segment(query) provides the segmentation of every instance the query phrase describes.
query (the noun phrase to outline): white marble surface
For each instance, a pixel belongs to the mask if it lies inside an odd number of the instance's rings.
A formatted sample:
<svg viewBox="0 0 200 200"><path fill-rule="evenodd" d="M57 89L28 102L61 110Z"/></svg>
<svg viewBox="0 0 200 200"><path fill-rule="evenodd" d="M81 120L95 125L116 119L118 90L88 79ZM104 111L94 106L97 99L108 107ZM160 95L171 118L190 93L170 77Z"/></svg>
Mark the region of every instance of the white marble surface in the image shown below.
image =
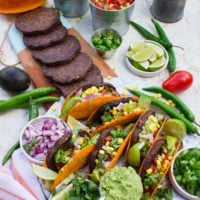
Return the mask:
<svg viewBox="0 0 200 200"><path fill-rule="evenodd" d="M182 46L185 50L175 49L177 57L177 63L178 69L185 69L191 72L194 77L194 82L191 88L179 95L188 105L194 112L198 121L200 122L200 91L199 93L200 85L200 19L200 0L188 0L185 10L185 14L182 20L173 24L162 24L174 44ZM127 69L124 60L124 56L127 50L130 41L139 40L143 38L130 26L128 33L123 38L123 42L121 48L118 50L113 58L107 61L110 66L116 71L121 80L122 85L132 85L135 83L140 83L140 85L154 85L161 86L162 82L168 77L168 72L164 71L160 76L152 78L142 78L134 75ZM17 141L21 130L28 119L28 115L27 110L13 110L6 113L0 114L0 163L8 148ZM150 21L151 15L146 0L137 0L135 8L132 17L132 19L140 23L150 30L155 31L151 28L153 27ZM88 42L90 42L90 38L93 31L90 13L89 12L81 18L69 19L70 23L83 35ZM7 40L3 48L4 54L4 61L10 64L17 61L17 56ZM1 43L10 22L15 17L0 14L0 43ZM184 146L199 145L200 137L187 137L184 143ZM0 90L0 99L4 99L9 98L9 94L1 89ZM44 109L40 107L40 113L41 115L45 113ZM53 5L51 1L49 5ZM176 199L182 199L177 197L176 197ZM1 69L4 66L0 66ZM19 67L23 67L20 64Z"/></svg>

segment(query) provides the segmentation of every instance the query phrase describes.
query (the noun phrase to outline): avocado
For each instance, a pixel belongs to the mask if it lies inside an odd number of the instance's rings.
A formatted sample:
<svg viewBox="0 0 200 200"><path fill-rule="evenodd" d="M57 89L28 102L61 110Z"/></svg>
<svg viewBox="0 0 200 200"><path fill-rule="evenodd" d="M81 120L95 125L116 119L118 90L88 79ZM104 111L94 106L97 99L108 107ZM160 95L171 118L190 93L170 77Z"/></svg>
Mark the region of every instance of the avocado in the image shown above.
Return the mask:
<svg viewBox="0 0 200 200"><path fill-rule="evenodd" d="M1 87L5 90L9 92L20 92L25 90L29 87L31 82L29 77L27 73L23 70L20 69L16 67L6 67L1 70L0 71L0 87Z"/></svg>

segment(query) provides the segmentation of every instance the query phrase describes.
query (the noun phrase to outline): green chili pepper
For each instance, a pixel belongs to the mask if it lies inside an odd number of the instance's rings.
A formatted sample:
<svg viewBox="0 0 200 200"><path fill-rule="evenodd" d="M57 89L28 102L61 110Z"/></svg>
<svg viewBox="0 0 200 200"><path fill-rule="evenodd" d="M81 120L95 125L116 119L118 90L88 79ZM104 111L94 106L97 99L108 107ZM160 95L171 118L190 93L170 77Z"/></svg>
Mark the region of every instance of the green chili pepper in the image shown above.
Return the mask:
<svg viewBox="0 0 200 200"><path fill-rule="evenodd" d="M167 49L171 48L172 46L173 45L169 42L164 41L159 38L155 36L150 32L138 24L132 21L130 21L131 25L142 35L147 39L152 40L156 42L157 42L163 46Z"/></svg>
<svg viewBox="0 0 200 200"><path fill-rule="evenodd" d="M29 121L35 118L39 115L39 109L38 105L34 100L30 99L29 106Z"/></svg>
<svg viewBox="0 0 200 200"><path fill-rule="evenodd" d="M20 144L18 140L8 151L5 155L2 162L2 166L3 164L4 166L11 157L14 151L20 147Z"/></svg>
<svg viewBox="0 0 200 200"><path fill-rule="evenodd" d="M167 105L161 101L151 96L145 94L137 90L132 89L128 89L129 92L139 97L143 95L151 100L151 103L156 106L160 108L165 112L171 117L178 119L184 122L188 131L192 133L196 133L199 134L198 131L197 127L191 122L179 113L174 109L171 107Z"/></svg>
<svg viewBox="0 0 200 200"><path fill-rule="evenodd" d="M176 59L175 54L173 48L168 48L170 49L167 49L169 57L168 68L169 72L171 73L175 71L176 67ZM152 18L152 22L154 25L161 40L165 41L166 42L171 43L167 35L164 30L160 25L158 22L153 19Z"/></svg>
<svg viewBox="0 0 200 200"><path fill-rule="evenodd" d="M196 121L195 120L195 117L193 113L190 109L179 97L168 91L162 88L154 86L151 87L143 88L143 90L151 92L160 93L164 98L172 100L180 110L185 116L186 117L192 122Z"/></svg>
<svg viewBox="0 0 200 200"><path fill-rule="evenodd" d="M0 104L0 112L3 112L8 110L19 106L24 104L25 103L29 101L30 97L33 99L39 97L44 96L51 93L55 91L55 88L51 87L42 87L44 88L40 88L34 89L30 91L25 92L15 96L1 103Z"/></svg>

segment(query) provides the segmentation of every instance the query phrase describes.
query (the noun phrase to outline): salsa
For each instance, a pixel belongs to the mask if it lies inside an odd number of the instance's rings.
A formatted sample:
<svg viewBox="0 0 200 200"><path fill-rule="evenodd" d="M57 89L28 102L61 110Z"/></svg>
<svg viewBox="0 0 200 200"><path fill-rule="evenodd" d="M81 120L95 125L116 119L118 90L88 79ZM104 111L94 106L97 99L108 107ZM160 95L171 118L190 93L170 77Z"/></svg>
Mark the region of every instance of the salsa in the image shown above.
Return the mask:
<svg viewBox="0 0 200 200"><path fill-rule="evenodd" d="M90 1L98 7L106 10L119 10L124 9L130 6L135 0L92 0Z"/></svg>

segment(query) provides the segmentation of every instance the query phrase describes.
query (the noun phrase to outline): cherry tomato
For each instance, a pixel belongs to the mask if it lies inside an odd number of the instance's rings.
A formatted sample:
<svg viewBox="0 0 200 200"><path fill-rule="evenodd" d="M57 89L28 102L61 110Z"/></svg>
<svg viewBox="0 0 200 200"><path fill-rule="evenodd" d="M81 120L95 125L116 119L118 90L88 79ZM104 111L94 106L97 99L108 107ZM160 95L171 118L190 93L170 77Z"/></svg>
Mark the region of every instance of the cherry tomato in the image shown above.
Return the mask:
<svg viewBox="0 0 200 200"><path fill-rule="evenodd" d="M192 74L186 71L181 70L173 73L168 79L164 81L162 87L167 90L171 92L176 94L177 93L181 92L187 89L191 86L193 82L193 78Z"/></svg>

